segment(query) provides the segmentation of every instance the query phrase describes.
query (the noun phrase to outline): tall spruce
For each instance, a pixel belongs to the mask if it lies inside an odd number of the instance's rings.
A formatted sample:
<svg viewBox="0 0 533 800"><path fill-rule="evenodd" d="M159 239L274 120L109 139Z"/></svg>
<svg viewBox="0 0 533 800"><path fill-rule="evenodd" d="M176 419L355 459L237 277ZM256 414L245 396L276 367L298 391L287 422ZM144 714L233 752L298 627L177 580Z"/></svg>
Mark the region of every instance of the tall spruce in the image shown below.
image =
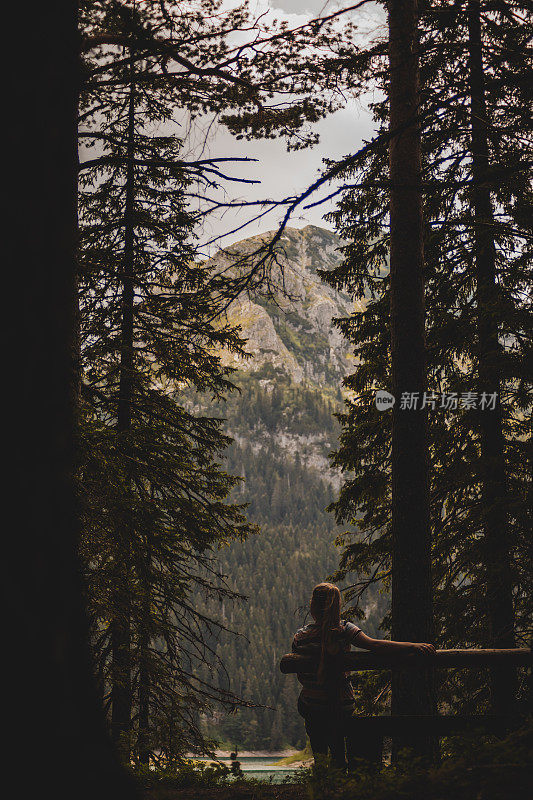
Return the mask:
<svg viewBox="0 0 533 800"><path fill-rule="evenodd" d="M121 288L121 313L119 343L120 351L116 427L118 437L127 440L132 428L133 417L134 359L135 272L136 268L135 235L136 178L135 167L136 100L135 67L133 55L130 51L130 76L125 135L125 169L123 235L123 250L119 276ZM131 597L128 577L131 567L131 547L134 535L131 509L127 508L125 517L118 521L116 533L119 557L115 558L113 581L114 585L111 612L111 714L111 732L113 740L120 748L122 741L128 741L132 707L131 674ZM132 490L133 470L126 465L125 490L128 506ZM125 457L131 460L133 455L126 450Z"/></svg>
<svg viewBox="0 0 533 800"><path fill-rule="evenodd" d="M400 641L432 641L433 635L431 566L431 544L427 444L427 410L422 403L414 407L403 406L400 399L413 393L422 398L427 388L426 376L424 286L423 270L424 264L421 171L418 15L417 0L391 0L388 5L389 100L390 242L390 319L392 392L396 400L392 412L392 519L392 637ZM394 672L392 687L392 714L430 714L435 709L431 669ZM427 750L427 737L415 733L398 738L396 746L415 746L418 753Z"/></svg>
<svg viewBox="0 0 533 800"><path fill-rule="evenodd" d="M94 141L104 144L105 154L83 165L80 200L82 353L85 406L84 455L80 474L85 524L82 552L85 558L96 662L104 704L110 707L111 731L125 761L133 750L144 763L156 747L171 758L188 746L204 747L196 717L206 698L223 699L229 696L195 677L194 664L209 656L205 630L215 624L188 600L191 584L200 585L204 592L231 596L212 562L211 550L233 537L244 537L250 529L238 507L223 500L236 482L217 465L217 457L229 441L222 433L219 420L197 416L180 405L179 392L189 385L219 398L230 387L229 370L220 367L219 350L241 348L237 330L222 322L212 322L223 299L224 277L211 276L208 268L194 261L195 251L189 242L194 220L186 211L183 194L189 180L178 156L181 142L174 136L153 134L153 126L169 121L173 108L172 89L140 90L135 58L126 58L121 83L100 97L98 122L94 130ZM87 126L84 137L90 144L92 127Z"/></svg>
<svg viewBox="0 0 533 800"><path fill-rule="evenodd" d="M420 9L422 183L424 198L426 331L428 387L428 449L431 467L430 503L436 635L440 646L488 646L495 641L488 595L490 574L497 554L510 557L493 575L511 582L517 641L527 642L530 630L532 576L528 539L531 522L527 499L532 481L526 464L530 437L531 383L526 364L531 353L528 337L530 266L530 161L525 134L528 122L527 88L520 66L527 54L527 22L519 3L501 8L480 4L486 113L477 122L485 127L489 156L483 185L478 185L472 150L472 93L470 85L468 16L466 5L458 3L445 9L429 2ZM391 415L378 412L372 401L377 388L391 388L389 343L387 337L390 289L386 266L389 254L388 165L385 148L377 146L367 152L363 163L345 168L343 196L332 218L346 242L344 264L324 278L364 299L365 309L339 324L353 344L359 368L345 383L352 395L341 418L344 427L334 461L350 474L334 507L338 522L355 521L359 533L343 536L344 549L337 578L357 573L348 596L355 604L370 584L391 588ZM501 413L506 499L496 504L508 518L489 543L485 535L488 516L495 508L496 494L491 499L483 489L483 427L496 426ZM485 674L446 676L438 691L441 702L466 711L485 711L490 701L490 686ZM477 249L480 239L495 256L491 297L479 296ZM480 352L492 351L492 377L498 376L500 412L492 413L492 392L480 390ZM387 91L384 40L370 50L370 71ZM475 213L475 198L488 191L493 207L493 222L488 227ZM377 129L385 136L389 123L386 100L373 104ZM509 583L498 607L509 628ZM480 320L491 323L492 339L478 338ZM374 696L386 697L378 680ZM382 625L390 629L390 617L386 614Z"/></svg>
<svg viewBox="0 0 533 800"><path fill-rule="evenodd" d="M321 90L328 87L329 73L298 52L302 40L309 42L309 30L292 33L282 27L271 34L245 7L223 12L217 2L187 7L185 14L174 2L151 7L127 2L84 5L85 84L81 117L83 143L96 148L96 156L81 163L82 321L86 420L85 459L81 472L85 509L84 555L88 573L95 653L103 703L110 709L112 735L126 761L132 750L143 764L157 749L170 759L187 747L205 748L197 718L209 700L236 700L212 682L199 680L196 665L206 658L216 662L207 633L218 625L187 600L193 583L209 595L234 596L221 580L210 554L214 547L250 531L239 507L223 501L234 483L215 463L228 440L221 432L221 421L196 415L179 403L180 391L191 386L218 399L232 386L218 356L221 348L241 350L239 334L218 316L249 276L244 271L216 274L196 260L191 236L196 220L186 209L187 197L223 178L217 159L182 160L178 138L157 132L161 125L171 125L176 113L224 112L223 122L238 136L269 136L280 130L295 148L314 141L314 135L303 127L333 108L337 80L327 98ZM324 47L332 30L325 20L313 26L311 47ZM257 31L251 43L231 48L226 40L237 28ZM268 108L263 101L291 90L291 100ZM333 36L333 53L341 40Z"/></svg>
<svg viewBox="0 0 533 800"><path fill-rule="evenodd" d="M498 335L498 291L496 265L495 220L490 188L489 124L485 91L482 38L481 0L467 0L468 57L470 105L470 145L472 164L472 207L474 226L473 254L475 266L477 331L477 383L480 394L495 395L496 403L479 415L481 442L482 519L484 540L483 558L486 572L486 596L492 646L506 648L515 647L511 567L510 563L509 508L502 423L501 394L502 382L500 353L501 347ZM492 669L492 697L494 712L502 714L514 707L516 690L516 670L499 666Z"/></svg>
<svg viewBox="0 0 533 800"><path fill-rule="evenodd" d="M11 727L14 759L20 758L20 790L28 795L37 790L60 797L74 793L80 798L136 797L136 791L118 765L108 739L96 698L87 641L87 625L77 551L80 529L75 492L76 447L79 388L76 271L76 202L77 184L76 119L78 69L77 3L71 2L32 7L32 23L25 36L39 65L39 84L36 88L34 64L22 63L5 90L12 116L7 143L14 160L8 163L6 186L11 201L7 206L6 248L8 263L17 264L13 286L24 281L25 291L18 313L17 333L9 347L10 375L21 391L14 409L13 440L8 435L8 451L13 459L7 498L17 525L17 535L10 538L5 556L16 569L8 570L2 583L4 604L17 639L17 657L8 663L14 713ZM5 22L11 30L22 30L28 21L28 7L15 4L6 9ZM37 118L39 122L40 153L30 148ZM27 755L31 751L32 770L27 768ZM31 236L27 236L28 219L32 219ZM24 575L17 569L24 563Z"/></svg>

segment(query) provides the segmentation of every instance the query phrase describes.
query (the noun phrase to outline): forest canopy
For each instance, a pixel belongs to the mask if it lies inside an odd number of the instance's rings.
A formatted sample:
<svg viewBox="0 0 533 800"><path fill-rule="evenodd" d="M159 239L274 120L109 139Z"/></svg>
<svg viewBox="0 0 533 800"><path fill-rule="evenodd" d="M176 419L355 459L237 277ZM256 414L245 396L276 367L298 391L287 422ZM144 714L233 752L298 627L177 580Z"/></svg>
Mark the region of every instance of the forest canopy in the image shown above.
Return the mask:
<svg viewBox="0 0 533 800"><path fill-rule="evenodd" d="M278 674L279 657L302 622L313 583L333 579L343 590L342 615L396 648L425 648L427 658L411 668L361 672L356 685L357 714L419 720L394 730L391 758L396 766L407 748L417 755L425 781L439 755L464 763L432 724L441 714L479 720L501 738L530 714L530 676L514 657L531 643L531 174L528 4L517 0L392 0L322 9L317 16L276 12L265 2L84 0L36 8L29 27L23 8L9 7L9 32L28 31L30 69L24 56L11 81L8 228L9 258L25 283L9 296L22 304L8 352L17 354L11 377L21 396L14 410L14 507L19 526L9 540L6 608L26 634L16 662L32 666L32 681L13 681L18 720L31 720L30 732L16 740L35 756L34 770L60 794L75 770L81 795L135 793L134 773L186 769L186 753L212 755L217 745L280 748L305 744L296 708L297 686ZM306 187L282 179L274 197L255 193L269 147L280 145L296 165L301 152L322 158ZM436 671L432 644L441 649L484 649L492 654L485 669ZM321 132L338 112L346 122L357 108L367 119L343 155ZM298 217L321 208L330 232L291 228ZM378 391L393 399L385 411L375 403ZM260 235L236 241L244 229Z"/></svg>

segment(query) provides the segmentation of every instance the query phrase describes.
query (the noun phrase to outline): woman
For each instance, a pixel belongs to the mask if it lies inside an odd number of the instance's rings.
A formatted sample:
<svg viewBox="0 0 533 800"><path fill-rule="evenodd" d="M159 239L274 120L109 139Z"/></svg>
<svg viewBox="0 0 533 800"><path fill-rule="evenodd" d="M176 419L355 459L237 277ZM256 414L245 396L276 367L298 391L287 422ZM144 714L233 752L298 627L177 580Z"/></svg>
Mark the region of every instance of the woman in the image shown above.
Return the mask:
<svg viewBox="0 0 533 800"><path fill-rule="evenodd" d="M292 649L294 653L319 655L319 664L317 674L298 673L297 677L302 686L298 702L298 711L303 718L316 763L330 751L334 765L342 769L346 766L345 739L349 765L356 758L364 758L370 761L377 761L379 750L377 743L368 741L355 743L346 735L348 722L355 709L353 689L348 678L348 673L327 672L327 656L350 650L351 645L378 653L410 652L435 653L433 644L400 642L372 639L364 634L359 627L340 618L341 597L339 589L331 583L320 583L314 588L309 609L314 622L298 630L293 638Z"/></svg>

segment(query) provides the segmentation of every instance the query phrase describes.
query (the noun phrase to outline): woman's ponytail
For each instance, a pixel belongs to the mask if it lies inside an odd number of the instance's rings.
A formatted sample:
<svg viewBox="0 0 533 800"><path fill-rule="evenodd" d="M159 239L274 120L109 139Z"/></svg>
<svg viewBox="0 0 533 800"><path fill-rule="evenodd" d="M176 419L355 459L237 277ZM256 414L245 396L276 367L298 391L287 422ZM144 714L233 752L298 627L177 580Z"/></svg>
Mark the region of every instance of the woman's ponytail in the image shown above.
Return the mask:
<svg viewBox="0 0 533 800"><path fill-rule="evenodd" d="M327 583L321 583L314 588L311 603L311 611L316 620L321 626L321 648L317 679L319 684L323 684L325 680L326 654L331 651L335 633L340 630L340 602L341 598L339 589L335 585Z"/></svg>

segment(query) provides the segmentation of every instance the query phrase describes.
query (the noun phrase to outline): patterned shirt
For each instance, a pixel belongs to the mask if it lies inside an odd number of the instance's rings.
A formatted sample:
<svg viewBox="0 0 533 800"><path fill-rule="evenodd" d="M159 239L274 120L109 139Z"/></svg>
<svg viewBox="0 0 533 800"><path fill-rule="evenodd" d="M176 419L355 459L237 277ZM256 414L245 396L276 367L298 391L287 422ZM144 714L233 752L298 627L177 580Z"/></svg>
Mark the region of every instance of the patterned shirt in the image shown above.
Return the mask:
<svg viewBox="0 0 533 800"><path fill-rule="evenodd" d="M328 680L327 674L323 684L319 684L315 673L298 673L297 677L302 686L300 697L305 704L312 706L325 706L340 701L343 709L347 710L354 707L354 698L353 689L348 677L350 673L342 673L339 680ZM319 659L321 650L321 626L317 623L311 623L299 629L295 634L292 645L292 651L297 654L304 655L316 655ZM339 636L341 650L347 653L350 649L350 645L361 630L358 626L345 620L340 620L340 626L341 630Z"/></svg>

